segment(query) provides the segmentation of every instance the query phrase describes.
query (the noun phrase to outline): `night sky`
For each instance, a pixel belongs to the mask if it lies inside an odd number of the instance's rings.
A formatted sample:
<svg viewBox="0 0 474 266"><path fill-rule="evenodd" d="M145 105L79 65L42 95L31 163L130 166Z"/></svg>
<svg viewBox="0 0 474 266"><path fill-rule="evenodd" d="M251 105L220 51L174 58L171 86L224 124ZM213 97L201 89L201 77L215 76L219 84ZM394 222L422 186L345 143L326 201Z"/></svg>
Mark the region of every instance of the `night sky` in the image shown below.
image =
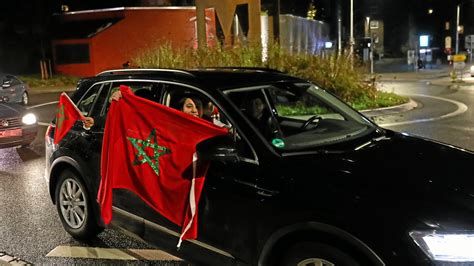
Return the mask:
<svg viewBox="0 0 474 266"><path fill-rule="evenodd" d="M136 6L145 1L154 1L152 0L20 0L8 1L0 1L0 9L2 13L0 20L0 71L13 73L36 72L39 60L43 57L51 57L50 43L54 26L54 22L52 14L61 12L61 5L68 5L70 11L126 6ZM363 33L363 22L366 16L383 19L386 27L386 42L389 50L393 50L395 55L402 45L407 41L410 28L418 33L431 33L435 43L440 43L449 32L444 29L444 22L449 21L454 22L456 1L436 0L354 0L355 18L354 22L356 35ZM350 0L312 0L318 10L316 19L328 22L331 26L331 37L335 39L338 6L340 7L343 24L343 35L347 37L349 25L348 21ZM280 13L305 16L311 0L280 0ZM469 14L474 7L473 1L464 0L462 4L461 21L465 26L466 33L473 32L474 17ZM262 9L273 8L278 0L262 0ZM193 5L193 0L179 0L171 2L178 5ZM429 8L433 8L434 14L426 13Z"/></svg>

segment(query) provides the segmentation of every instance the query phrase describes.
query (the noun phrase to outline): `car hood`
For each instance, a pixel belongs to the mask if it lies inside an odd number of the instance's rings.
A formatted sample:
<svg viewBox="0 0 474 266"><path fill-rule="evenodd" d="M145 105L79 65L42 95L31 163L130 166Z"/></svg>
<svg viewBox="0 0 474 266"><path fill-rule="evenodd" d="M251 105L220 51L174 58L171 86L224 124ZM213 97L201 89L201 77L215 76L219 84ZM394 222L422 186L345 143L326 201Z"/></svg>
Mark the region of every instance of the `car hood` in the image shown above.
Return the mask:
<svg viewBox="0 0 474 266"><path fill-rule="evenodd" d="M376 138L376 141L371 141L369 145L353 152L348 153L342 158L352 161L353 169L345 169L351 171L360 177L364 176L369 177L370 181L379 184L384 184L388 186L402 186L415 187L434 186L447 187L458 186L471 187L474 195L474 188L472 180L472 171L474 164L474 152L450 145L425 138L394 132L390 132L382 138ZM379 174L370 174L370 172Z"/></svg>
<svg viewBox="0 0 474 266"><path fill-rule="evenodd" d="M461 193L467 195L474 194L474 178L472 178L472 172L474 165L474 156L473 152L427 139L394 132L388 130L386 135L345 146L343 150L328 150L291 156L285 160L286 176L293 180L298 190L303 190L316 187L340 197L367 198L374 200L385 199L389 200L400 199L400 195L407 199L418 199L425 196L434 197L440 193L444 195L449 192Z"/></svg>
<svg viewBox="0 0 474 266"><path fill-rule="evenodd" d="M25 108L21 106L14 104L0 103L0 118L5 118L17 116L24 112Z"/></svg>

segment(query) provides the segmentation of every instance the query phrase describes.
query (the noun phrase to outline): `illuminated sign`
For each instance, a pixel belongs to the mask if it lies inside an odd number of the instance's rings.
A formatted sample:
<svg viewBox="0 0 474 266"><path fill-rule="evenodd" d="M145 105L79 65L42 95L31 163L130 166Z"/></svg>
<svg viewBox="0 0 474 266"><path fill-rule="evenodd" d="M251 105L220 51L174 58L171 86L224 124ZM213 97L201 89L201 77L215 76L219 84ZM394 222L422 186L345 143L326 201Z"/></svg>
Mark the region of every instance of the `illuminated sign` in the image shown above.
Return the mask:
<svg viewBox="0 0 474 266"><path fill-rule="evenodd" d="M420 47L429 47L429 35L421 35L419 38Z"/></svg>

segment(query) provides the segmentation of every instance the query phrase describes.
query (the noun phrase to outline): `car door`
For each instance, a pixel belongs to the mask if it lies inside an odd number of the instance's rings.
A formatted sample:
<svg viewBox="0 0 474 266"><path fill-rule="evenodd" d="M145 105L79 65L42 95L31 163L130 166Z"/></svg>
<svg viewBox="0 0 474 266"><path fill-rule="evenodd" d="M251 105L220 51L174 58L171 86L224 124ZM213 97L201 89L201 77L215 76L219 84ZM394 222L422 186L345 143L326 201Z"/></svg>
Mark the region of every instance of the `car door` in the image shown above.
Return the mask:
<svg viewBox="0 0 474 266"><path fill-rule="evenodd" d="M238 151L239 161L232 163L217 160L210 163L198 207L198 240L193 242L201 247L205 247L217 254L249 262L254 255L255 249L251 245L255 243L255 224L252 218L255 214L258 187L255 187L256 181L262 175L256 154L248 139L248 134L244 134L243 130L239 127L237 121L242 119L235 117L231 117L230 107L227 103L217 100L204 90L182 84L166 84L164 94L164 105L171 105L177 101L176 97L183 97L183 95L196 95L206 107L210 101L216 107L219 121L212 120L217 125L224 125L232 128L233 134L229 134L228 138L234 143Z"/></svg>

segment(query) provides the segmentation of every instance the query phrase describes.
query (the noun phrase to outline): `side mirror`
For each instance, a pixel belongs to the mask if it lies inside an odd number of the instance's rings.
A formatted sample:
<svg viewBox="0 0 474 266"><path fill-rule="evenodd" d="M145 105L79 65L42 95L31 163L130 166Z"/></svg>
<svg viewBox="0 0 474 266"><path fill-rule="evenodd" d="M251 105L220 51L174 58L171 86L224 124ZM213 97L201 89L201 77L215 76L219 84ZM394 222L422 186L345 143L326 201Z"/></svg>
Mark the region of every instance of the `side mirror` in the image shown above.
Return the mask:
<svg viewBox="0 0 474 266"><path fill-rule="evenodd" d="M200 142L196 147L196 149L198 154L198 158L211 161L219 161L225 163L235 163L239 161L237 150L235 144L229 136L219 136Z"/></svg>

